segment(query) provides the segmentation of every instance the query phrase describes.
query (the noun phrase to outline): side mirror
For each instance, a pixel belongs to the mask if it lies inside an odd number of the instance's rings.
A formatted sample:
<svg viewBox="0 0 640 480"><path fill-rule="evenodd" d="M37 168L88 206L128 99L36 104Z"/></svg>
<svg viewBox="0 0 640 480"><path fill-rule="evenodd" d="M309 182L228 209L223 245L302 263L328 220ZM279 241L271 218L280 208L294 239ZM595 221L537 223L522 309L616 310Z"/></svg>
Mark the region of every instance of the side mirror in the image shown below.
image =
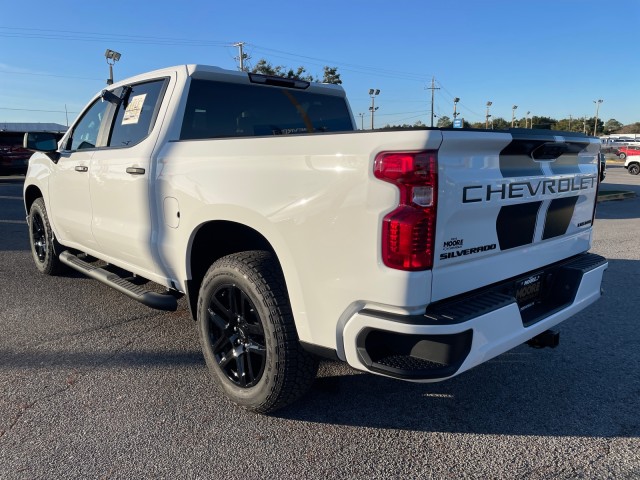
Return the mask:
<svg viewBox="0 0 640 480"><path fill-rule="evenodd" d="M58 141L56 135L50 132L28 132L24 134L23 143L23 148L33 151L41 152L47 154L52 161L57 162L60 157L58 151Z"/></svg>

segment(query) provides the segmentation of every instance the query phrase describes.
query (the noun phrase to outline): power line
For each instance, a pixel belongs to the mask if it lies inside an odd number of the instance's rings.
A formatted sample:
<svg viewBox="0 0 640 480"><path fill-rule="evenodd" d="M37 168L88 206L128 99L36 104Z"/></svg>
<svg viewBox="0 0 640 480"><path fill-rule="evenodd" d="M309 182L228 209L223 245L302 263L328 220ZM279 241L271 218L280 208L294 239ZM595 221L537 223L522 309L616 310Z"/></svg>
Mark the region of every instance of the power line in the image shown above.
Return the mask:
<svg viewBox="0 0 640 480"><path fill-rule="evenodd" d="M153 45L206 47L212 47L233 48L234 43L230 42L214 40L198 40L185 38L163 37L79 31L29 28L0 26L0 37L17 38L27 38L47 40L96 42L114 41L124 43L131 43ZM383 77L423 82L427 75L388 69L371 66L331 60L263 47L255 44L245 43L255 51L262 52L271 57L283 58L289 61L293 59L299 59L321 66L328 64L338 66L343 70L357 73L374 74L379 77ZM38 73L16 72L2 71L0 73L68 78L97 81L102 79ZM483 116L460 101L459 106L476 117ZM456 97L438 80L438 86L452 98Z"/></svg>
<svg viewBox="0 0 640 480"><path fill-rule="evenodd" d="M78 112L74 112L62 110L52 110L34 109L18 108L0 107L0 110L19 111L37 112L56 113L80 113Z"/></svg>
<svg viewBox="0 0 640 480"><path fill-rule="evenodd" d="M385 77L405 79L423 82L425 75L418 74L386 69L331 60L314 57L262 47L254 44L246 44L251 46L254 51L266 53L271 57L282 58L287 60L296 59L302 59L310 63L321 66L328 65L332 65L340 67L344 71L349 71L353 72L374 74Z"/></svg>
<svg viewBox="0 0 640 480"><path fill-rule="evenodd" d="M113 42L173 46L211 47L232 48L235 42L230 42L214 40L198 40L182 38L134 35L66 30L58 30L0 26L0 37L11 38L25 38L45 40L96 42ZM245 43L256 51L263 52L272 57L290 59L301 59L312 62L321 66L329 64L338 66L344 71L374 74L385 77L424 82L425 75L345 62L341 62L263 47L253 44Z"/></svg>
<svg viewBox="0 0 640 480"><path fill-rule="evenodd" d="M9 74L22 75L41 76L61 78L67 78L85 80L102 81L103 79L85 77L81 77L62 75L51 74L31 72L22 72L8 71L0 70L0 73Z"/></svg>
<svg viewBox="0 0 640 480"><path fill-rule="evenodd" d="M474 111L460 101L459 100L458 105L477 117L483 118L483 115L479 113ZM452 100L457 97L453 95L450 91L446 89L442 82L438 80L438 84L442 89L442 90L448 94L451 99Z"/></svg>
<svg viewBox="0 0 640 480"><path fill-rule="evenodd" d="M419 110L417 111L406 112L386 113L377 113L376 116L393 116L410 114L415 113L419 113L422 115L426 115L429 113L423 110Z"/></svg>
<svg viewBox="0 0 640 480"><path fill-rule="evenodd" d="M127 43L186 46L202 46L227 47L232 46L232 42L227 42L211 40L198 40L181 38L148 36L107 33L74 31L10 27L0 26L0 37L45 39L52 40L71 40L76 41L103 42L105 41Z"/></svg>

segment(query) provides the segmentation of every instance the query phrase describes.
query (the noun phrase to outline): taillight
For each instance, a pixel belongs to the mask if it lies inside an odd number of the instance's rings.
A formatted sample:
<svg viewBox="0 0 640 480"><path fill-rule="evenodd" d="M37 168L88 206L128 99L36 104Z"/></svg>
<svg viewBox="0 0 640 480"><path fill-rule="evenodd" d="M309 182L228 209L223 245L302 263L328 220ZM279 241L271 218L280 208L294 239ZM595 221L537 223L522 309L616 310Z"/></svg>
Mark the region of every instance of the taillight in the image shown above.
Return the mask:
<svg viewBox="0 0 640 480"><path fill-rule="evenodd" d="M382 258L385 265L391 268L410 271L425 270L432 268L434 251L437 197L437 151L420 151L422 152L382 153L375 158L374 173L377 178L392 183L399 189L400 197L398 207L384 217L382 229Z"/></svg>

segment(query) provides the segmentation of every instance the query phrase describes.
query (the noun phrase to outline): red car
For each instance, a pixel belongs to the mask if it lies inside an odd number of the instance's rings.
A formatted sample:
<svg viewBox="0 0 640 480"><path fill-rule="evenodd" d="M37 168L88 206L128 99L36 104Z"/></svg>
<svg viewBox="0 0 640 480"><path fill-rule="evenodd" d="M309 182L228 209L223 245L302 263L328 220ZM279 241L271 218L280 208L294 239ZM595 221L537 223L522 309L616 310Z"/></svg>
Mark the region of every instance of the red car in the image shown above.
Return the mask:
<svg viewBox="0 0 640 480"><path fill-rule="evenodd" d="M635 155L640 155L640 146L623 146L618 148L615 153L618 157L623 160L628 156Z"/></svg>
<svg viewBox="0 0 640 480"><path fill-rule="evenodd" d="M27 150L23 148L23 142L24 132L12 132L0 131L0 175L25 174L28 168L29 160L33 152ZM63 137L63 133L55 133L57 140Z"/></svg>
<svg viewBox="0 0 640 480"><path fill-rule="evenodd" d="M22 148L22 140L23 134L15 133L0 135L0 174L6 174L23 173L27 172L28 160L33 153Z"/></svg>

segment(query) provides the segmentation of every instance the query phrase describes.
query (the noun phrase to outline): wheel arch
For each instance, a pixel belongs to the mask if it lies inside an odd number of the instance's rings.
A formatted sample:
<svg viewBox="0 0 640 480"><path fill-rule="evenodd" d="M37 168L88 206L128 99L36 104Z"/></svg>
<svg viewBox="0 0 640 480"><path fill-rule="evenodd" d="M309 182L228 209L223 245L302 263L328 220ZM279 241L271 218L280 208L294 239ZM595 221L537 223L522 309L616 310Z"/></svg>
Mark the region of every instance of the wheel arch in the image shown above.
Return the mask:
<svg viewBox="0 0 640 480"><path fill-rule="evenodd" d="M204 276L211 265L220 258L235 253L253 250L264 250L272 253L284 277L298 332L300 334L299 316L295 314L295 301L292 297L291 292L292 283L296 281L283 265L282 254L261 232L245 224L228 220L213 220L200 225L192 235L187 254L186 263L187 270L190 274L185 286L191 316L195 321L197 314L197 304L199 290Z"/></svg>
<svg viewBox="0 0 640 480"><path fill-rule="evenodd" d="M32 204L38 198L43 197L43 194L39 187L35 185L30 185L25 189L24 196L24 202L27 215L28 215Z"/></svg>

